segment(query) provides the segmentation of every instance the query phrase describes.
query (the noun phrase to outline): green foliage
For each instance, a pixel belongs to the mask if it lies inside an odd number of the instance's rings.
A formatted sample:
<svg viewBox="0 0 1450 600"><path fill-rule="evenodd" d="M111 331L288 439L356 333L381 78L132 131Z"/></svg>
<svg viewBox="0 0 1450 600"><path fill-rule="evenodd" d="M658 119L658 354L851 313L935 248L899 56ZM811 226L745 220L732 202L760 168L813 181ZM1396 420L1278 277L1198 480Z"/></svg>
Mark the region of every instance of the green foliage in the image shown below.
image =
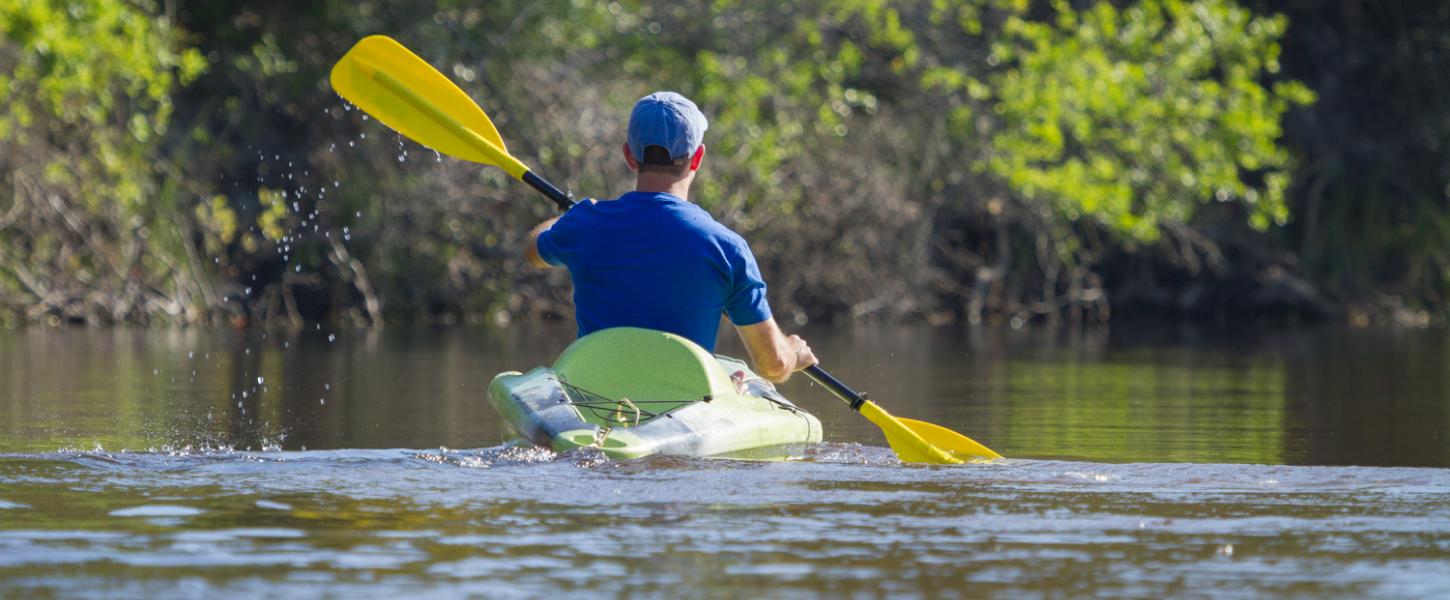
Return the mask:
<svg viewBox="0 0 1450 600"><path fill-rule="evenodd" d="M16 192L10 217L20 225L0 233L0 262L0 271L12 270L10 290L26 290L45 310L88 315L89 309L76 307L113 294L120 299L111 314L124 319L148 314L148 294L166 284L181 256L151 257L144 241L152 232L175 227L175 220L158 211L169 204L169 198L160 198L155 154L173 112L172 92L201 74L206 64L198 52L180 48L180 32L166 19L157 15L154 3L117 0L2 0L0 6L0 93L0 179L13 182ZM13 304L5 289L0 289L0 304Z"/></svg>
<svg viewBox="0 0 1450 600"><path fill-rule="evenodd" d="M1120 9L1104 1L1080 11L1059 0L1054 21L1032 21L1016 15L1009 17L989 59L1004 65L987 76L993 111L1001 121L990 133L991 151L985 167L1027 198L1044 200L1070 218L1090 216L1129 236L1145 240L1157 237L1159 221L1187 222L1201 201L1239 201L1248 207L1251 224L1260 229L1284 224L1289 217L1285 196L1291 159L1279 144L1281 115L1291 106L1312 101L1312 93L1295 81L1266 88L1260 81L1278 71L1276 42L1287 24L1283 18L1259 17L1227 0L1144 0Z"/></svg>
<svg viewBox="0 0 1450 600"><path fill-rule="evenodd" d="M224 196L218 195L212 197L208 203L199 203L195 209L196 218L205 236L205 244L209 254L218 255L223 251L226 245L232 243L236 237L237 231L237 217L235 212L229 205Z"/></svg>
<svg viewBox="0 0 1450 600"><path fill-rule="evenodd" d="M6 0L0 7L0 34L12 62L0 88L0 104L8 109L0 114L0 139L23 144L47 137L59 145L72 146L77 138L91 142L85 153L67 153L67 159L90 154L92 161L50 165L47 180L73 186L93 202L118 201L132 207L142 204L150 169L143 154L156 137L164 134L172 108L170 95L175 84L192 81L204 68L205 62L195 50L176 50L177 31L164 19L154 17L154 5L116 0Z"/></svg>
<svg viewBox="0 0 1450 600"><path fill-rule="evenodd" d="M890 2L823 1L786 5L738 1L713 2L677 21L655 6L624 3L611 29L646 38L646 43L622 44L616 39L595 37L591 42L625 50L617 55L628 76L680 83L712 116L711 144L750 150L732 155L732 177L706 180L705 202L730 198L721 208L767 205L790 211L808 191L790 186L780 175L802 151L827 150L850 132L852 115L874 116L884 97L902 104L913 94L935 95L933 107L946 113L957 153L976 158L970 166L998 177L1021 199L1042 202L1068 220L1090 217L1131 239L1152 240L1161 220L1188 222L1199 204L1213 200L1241 202L1257 229L1288 220L1285 196L1291 159L1279 144L1281 115L1290 107L1310 102L1313 94L1298 82L1261 83L1278 72L1277 41L1286 27L1284 18L1257 16L1227 0L1190 1L1146 0L1120 8L1103 1L1078 9L1065 2L1053 3L1051 20L1029 20L1027 3L998 0L937 4L929 9ZM963 35L939 35L922 25L956 26ZM638 33L662 22L661 31L649 37Z"/></svg>
<svg viewBox="0 0 1450 600"><path fill-rule="evenodd" d="M879 103L870 92L852 87L852 79L860 73L864 62L862 45L901 34L900 24L869 27L868 39L856 40L841 33L872 18L889 24L896 14L883 3L837 2L785 3L744 0L723 0L686 6L624 1L590 14L586 3L575 11L554 13L538 26L550 36L579 49L607 53L608 60L592 65L590 86L608 86L611 79L622 84L608 95L617 102L610 114L627 115L629 102L657 88L677 89L698 102L711 120L707 143L712 151L712 176L701 180L699 200L704 207L737 216L748 229L753 221L796 209L809 190L785 176L809 155L842 143L849 130L847 119L855 111L873 112Z"/></svg>
<svg viewBox="0 0 1450 600"><path fill-rule="evenodd" d="M496 171L440 160L341 105L325 84L331 63L363 34L393 34L449 76L488 110L515 155L580 196L613 196L633 183L618 154L630 104L649 91L672 88L695 99L710 119L708 160L691 198L750 239L772 280L773 300L782 315L957 312L967 295L1031 298L1000 311L1041 314L1064 306L1055 293L1102 299L1096 251L1110 245L1149 247L1160 233L1210 218L1273 232L1298 218L1286 200L1295 163L1279 141L1286 112L1314 101L1314 93L1280 73L1279 45L1288 21L1269 12L1252 13L1230 0L1047 1L689 0L683 2L550 0L253 3L129 0L0 0L0 178L23 190L20 223L7 229L0 201L0 288L43 298L58 286L12 265L26 252L74 290L126 287L154 295L134 310L208 314L239 309L262 318L334 316L363 304L400 312L465 315L566 314L569 298L562 276L523 271L515 256L524 233L550 209ZM31 199L60 197L68 215L44 214Z"/></svg>

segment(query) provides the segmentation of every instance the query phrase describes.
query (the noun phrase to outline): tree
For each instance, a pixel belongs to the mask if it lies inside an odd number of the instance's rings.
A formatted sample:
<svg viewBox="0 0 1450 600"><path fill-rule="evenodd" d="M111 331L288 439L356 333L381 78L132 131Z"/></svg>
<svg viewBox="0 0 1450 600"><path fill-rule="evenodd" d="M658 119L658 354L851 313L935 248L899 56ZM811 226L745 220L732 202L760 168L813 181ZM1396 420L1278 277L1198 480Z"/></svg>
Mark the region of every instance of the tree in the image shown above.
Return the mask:
<svg viewBox="0 0 1450 600"><path fill-rule="evenodd" d="M32 316L51 314L71 318L135 319L156 313L182 313L191 303L183 279L196 274L199 264L182 252L158 175L165 170L154 150L170 124L172 89L193 79L205 67L201 56L182 47L180 33L168 19L154 15L155 5L117 0L6 0L0 7L0 163L0 179L14 191L10 206L0 212L0 306L28 307Z"/></svg>

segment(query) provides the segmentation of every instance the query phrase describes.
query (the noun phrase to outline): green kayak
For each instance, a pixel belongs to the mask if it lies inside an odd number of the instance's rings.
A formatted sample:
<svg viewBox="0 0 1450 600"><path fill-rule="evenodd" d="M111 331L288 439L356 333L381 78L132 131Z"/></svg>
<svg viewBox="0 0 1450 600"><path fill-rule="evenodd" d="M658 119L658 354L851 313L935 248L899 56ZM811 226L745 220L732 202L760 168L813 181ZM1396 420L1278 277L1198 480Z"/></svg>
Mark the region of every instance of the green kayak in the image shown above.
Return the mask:
<svg viewBox="0 0 1450 600"><path fill-rule="evenodd" d="M658 454L701 457L782 458L800 454L805 445L821 441L821 422L780 395L773 385L752 372L741 360L711 354L686 338L669 333L637 328L616 328L599 331L574 341L550 368L540 366L526 373L507 372L496 375L489 388L489 399L504 419L505 435L558 451L594 446L613 458L634 458Z"/></svg>

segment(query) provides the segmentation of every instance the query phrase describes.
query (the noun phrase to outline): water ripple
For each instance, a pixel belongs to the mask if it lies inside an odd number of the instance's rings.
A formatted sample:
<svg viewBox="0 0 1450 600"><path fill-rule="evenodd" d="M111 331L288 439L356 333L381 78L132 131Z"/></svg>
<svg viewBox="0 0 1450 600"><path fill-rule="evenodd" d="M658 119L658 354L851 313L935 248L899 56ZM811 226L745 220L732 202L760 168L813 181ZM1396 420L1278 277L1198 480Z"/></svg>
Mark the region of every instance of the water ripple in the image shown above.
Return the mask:
<svg viewBox="0 0 1450 600"><path fill-rule="evenodd" d="M838 589L873 595L916 596L955 590L986 596L1058 587L1063 581L1087 581L1092 594L1157 598L1196 590L1206 595L1289 596L1427 596L1450 590L1450 469L1126 463L1020 460L965 466L902 466L884 448L826 443L798 461L759 462L661 457L627 461L606 461L595 452L556 453L519 447L302 451L82 452L0 455L0 596L85 595L85 589L153 597L251 593L264 596L358 592L521 597L590 591L610 595L671 595L688 585L730 594L770 588L774 597L803 597ZM155 580L129 580L113 589L92 585L139 566L150 570ZM199 582L196 588L162 586L183 579Z"/></svg>

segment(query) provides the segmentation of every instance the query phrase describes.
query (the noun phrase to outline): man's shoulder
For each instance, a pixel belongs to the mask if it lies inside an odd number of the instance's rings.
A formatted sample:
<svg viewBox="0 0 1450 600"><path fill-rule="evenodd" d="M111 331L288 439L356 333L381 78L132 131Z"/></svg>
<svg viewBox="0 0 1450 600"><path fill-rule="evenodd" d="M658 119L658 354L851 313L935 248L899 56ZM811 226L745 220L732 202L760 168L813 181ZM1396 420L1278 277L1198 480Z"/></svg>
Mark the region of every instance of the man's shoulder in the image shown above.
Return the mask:
<svg viewBox="0 0 1450 600"><path fill-rule="evenodd" d="M712 238L734 245L745 245L744 237L719 221L705 209L693 203L684 202L680 210L682 215L691 225Z"/></svg>
<svg viewBox="0 0 1450 600"><path fill-rule="evenodd" d="M566 212L560 221L569 220L569 226L592 227L595 221L613 222L618 226L658 227L667 223L675 223L673 235L688 236L720 246L727 246L733 249L748 248L745 239L731 228L717 220L711 213L695 203L671 196L667 200L617 207L623 210L611 210L610 203L625 199L607 200L588 200L582 201Z"/></svg>
<svg viewBox="0 0 1450 600"><path fill-rule="evenodd" d="M589 223L601 217L597 204L602 201L591 198L585 198L575 203L559 215L556 226L561 224L567 227L590 227Z"/></svg>

